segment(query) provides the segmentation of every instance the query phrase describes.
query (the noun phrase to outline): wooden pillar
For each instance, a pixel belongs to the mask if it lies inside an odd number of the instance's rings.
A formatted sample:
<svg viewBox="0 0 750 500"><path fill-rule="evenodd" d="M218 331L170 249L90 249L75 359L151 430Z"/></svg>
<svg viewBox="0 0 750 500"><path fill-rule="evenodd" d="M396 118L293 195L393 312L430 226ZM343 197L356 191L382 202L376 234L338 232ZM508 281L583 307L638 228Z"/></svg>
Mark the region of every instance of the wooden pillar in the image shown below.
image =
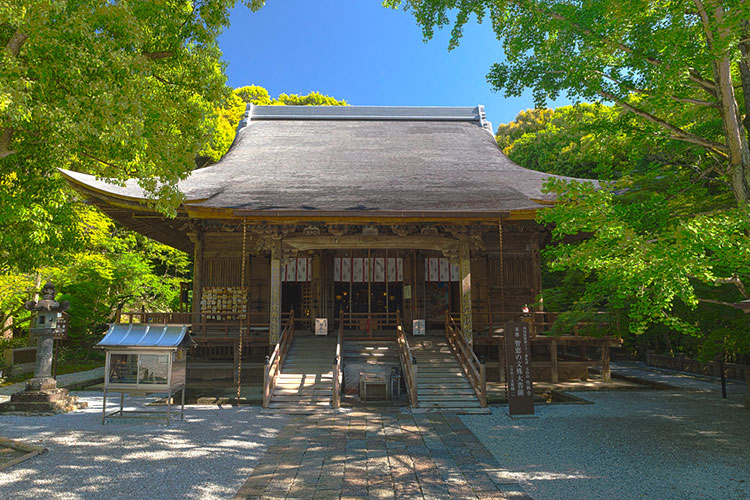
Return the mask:
<svg viewBox="0 0 750 500"><path fill-rule="evenodd" d="M551 372L551 382L555 383L559 381L559 372L558 355L557 348L558 344L556 339L552 339L550 342L550 350Z"/></svg>
<svg viewBox="0 0 750 500"><path fill-rule="evenodd" d="M192 290L192 313L201 313L201 304L203 276L203 257L204 243L202 231L198 230L188 233L189 238L194 242L194 264ZM194 322L201 322L199 318L195 318Z"/></svg>
<svg viewBox="0 0 750 500"><path fill-rule="evenodd" d="M504 347L505 341L504 336L498 338L498 356L499 378L499 382L504 383L506 378L505 356Z"/></svg>
<svg viewBox="0 0 750 500"><path fill-rule="evenodd" d="M469 245L468 240L464 240L459 243L459 273L461 289L461 328L466 338L467 342L471 345L473 340L472 309L471 272L471 265Z"/></svg>
<svg viewBox="0 0 750 500"><path fill-rule="evenodd" d="M270 266L271 273L270 280L270 302L269 329L269 345L272 346L278 344L281 331L281 240L276 240L272 246Z"/></svg>
<svg viewBox="0 0 750 500"><path fill-rule="evenodd" d="M603 342L601 348L602 366L601 368L602 378L604 382L610 382L611 380L610 358L609 345Z"/></svg>
<svg viewBox="0 0 750 500"><path fill-rule="evenodd" d="M323 313L325 309L324 286L322 285L323 281L323 270L322 268L323 264L322 251L316 251L313 255L311 260L312 264L311 275L311 319L314 329L314 321L316 317L323 317Z"/></svg>

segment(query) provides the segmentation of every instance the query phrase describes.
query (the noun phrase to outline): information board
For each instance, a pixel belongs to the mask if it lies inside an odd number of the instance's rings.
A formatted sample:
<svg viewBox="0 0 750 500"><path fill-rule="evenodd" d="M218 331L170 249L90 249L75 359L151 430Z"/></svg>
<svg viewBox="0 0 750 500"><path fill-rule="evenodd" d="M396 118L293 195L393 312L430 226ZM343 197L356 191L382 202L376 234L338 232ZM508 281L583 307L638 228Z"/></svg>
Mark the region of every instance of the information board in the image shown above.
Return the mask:
<svg viewBox="0 0 750 500"><path fill-rule="evenodd" d="M63 340L67 339L68 333L68 314L64 312L62 313L58 313L57 324L53 336L54 340Z"/></svg>
<svg viewBox="0 0 750 500"><path fill-rule="evenodd" d="M518 323L506 323L505 328L505 347L507 374L507 386L510 415L534 415L534 396L531 375L529 329L527 323L520 322Z"/></svg>

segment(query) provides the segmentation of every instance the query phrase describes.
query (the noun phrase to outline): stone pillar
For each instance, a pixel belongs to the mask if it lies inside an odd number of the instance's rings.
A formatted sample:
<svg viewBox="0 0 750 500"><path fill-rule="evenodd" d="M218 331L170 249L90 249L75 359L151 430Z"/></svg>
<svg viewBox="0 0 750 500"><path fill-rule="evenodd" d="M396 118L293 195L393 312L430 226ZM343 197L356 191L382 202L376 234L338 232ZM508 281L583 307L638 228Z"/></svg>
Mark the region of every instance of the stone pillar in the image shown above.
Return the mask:
<svg viewBox="0 0 750 500"><path fill-rule="evenodd" d="M270 266L271 273L270 280L270 296L269 335L269 345L273 346L278 344L281 331L281 240L276 240L272 246Z"/></svg>
<svg viewBox="0 0 750 500"><path fill-rule="evenodd" d="M467 342L471 345L473 340L472 307L471 272L471 265L469 245L468 240L462 240L459 244L459 271L461 295L461 328L466 338Z"/></svg>

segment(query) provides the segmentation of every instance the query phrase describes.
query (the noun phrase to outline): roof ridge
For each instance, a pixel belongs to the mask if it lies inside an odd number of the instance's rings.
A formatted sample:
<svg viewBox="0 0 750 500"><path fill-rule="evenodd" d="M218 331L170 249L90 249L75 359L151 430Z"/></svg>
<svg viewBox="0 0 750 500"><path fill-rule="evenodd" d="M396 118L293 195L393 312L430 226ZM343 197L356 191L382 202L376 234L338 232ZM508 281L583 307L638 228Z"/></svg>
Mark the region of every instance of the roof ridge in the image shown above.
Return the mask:
<svg viewBox="0 0 750 500"><path fill-rule="evenodd" d="M294 105L257 105L249 103L246 108L243 125L250 121L259 120L348 120L371 121L439 121L462 122L475 122L481 127L485 127L486 120L483 106L373 106L369 105L361 106L316 106Z"/></svg>

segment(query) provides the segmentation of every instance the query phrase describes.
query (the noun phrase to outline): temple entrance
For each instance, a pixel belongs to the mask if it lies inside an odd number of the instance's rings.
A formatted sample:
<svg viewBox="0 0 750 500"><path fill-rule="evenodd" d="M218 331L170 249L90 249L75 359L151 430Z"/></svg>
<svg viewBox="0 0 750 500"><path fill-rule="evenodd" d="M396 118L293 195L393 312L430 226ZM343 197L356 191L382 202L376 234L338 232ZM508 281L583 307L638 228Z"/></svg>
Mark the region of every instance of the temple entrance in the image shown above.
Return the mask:
<svg viewBox="0 0 750 500"><path fill-rule="evenodd" d="M403 298L403 283L392 283L386 288L384 283L361 283L334 283L335 311L343 309L345 313L393 313L402 308Z"/></svg>
<svg viewBox="0 0 750 500"><path fill-rule="evenodd" d="M389 256L387 252L360 251L350 252L348 256L334 256L333 283L335 311L343 310L345 314L345 329L361 331L371 334L375 331L391 329L395 329L397 311L403 308L403 258Z"/></svg>

